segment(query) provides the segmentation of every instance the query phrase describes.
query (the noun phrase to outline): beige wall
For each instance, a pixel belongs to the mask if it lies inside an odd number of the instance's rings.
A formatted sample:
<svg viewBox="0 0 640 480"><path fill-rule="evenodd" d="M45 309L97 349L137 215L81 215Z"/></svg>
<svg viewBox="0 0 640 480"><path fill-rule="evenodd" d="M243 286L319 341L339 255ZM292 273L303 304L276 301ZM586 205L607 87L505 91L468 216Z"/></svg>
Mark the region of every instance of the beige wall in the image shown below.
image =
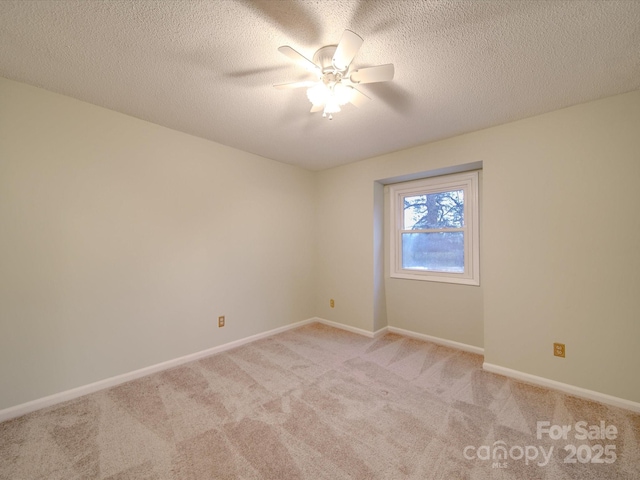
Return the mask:
<svg viewBox="0 0 640 480"><path fill-rule="evenodd" d="M472 150L462 145L449 149L443 148L442 142L414 148L324 171L318 173L319 202L318 211L319 238L318 313L320 317L369 331L374 331L388 325L467 344L483 347L483 305L482 286L478 287L390 278L388 272L388 250L381 262L379 250L380 244L387 245L388 229L383 221L388 205L381 184L409 178L418 174L449 173L460 170L459 165L476 165L483 160ZM336 308L329 308L328 298L336 298Z"/></svg>
<svg viewBox="0 0 640 480"><path fill-rule="evenodd" d="M482 283L478 286L465 285L391 278L389 273L390 261L389 241L385 241L385 281L388 316L391 326L477 347L483 348L483 292ZM386 187L385 204L385 228L384 232L385 240L390 237L389 204L389 193ZM482 171L479 170L479 197L482 198ZM475 168L476 163L465 168ZM482 225L482 215L478 224Z"/></svg>
<svg viewBox="0 0 640 480"><path fill-rule="evenodd" d="M196 138L59 95L0 78L0 352L0 409L203 350L314 316L315 181L312 173ZM217 315L226 315L227 325L222 330L216 327Z"/></svg>
<svg viewBox="0 0 640 480"><path fill-rule="evenodd" d="M448 171L454 166L480 161L483 165L481 192L481 287L473 287L387 278L385 283L386 317L389 325L485 348L486 362L637 402L640 401L640 353L640 186L640 92L633 92L325 171L319 173L320 268L318 278L318 314L325 318L368 330L379 328L373 311L376 273L371 232L380 206L374 195L376 181L423 172ZM567 344L567 359L552 356L553 341ZM334 309L328 308L327 297L341 298Z"/></svg>
<svg viewBox="0 0 640 480"><path fill-rule="evenodd" d="M317 315L322 318L369 331L373 331L374 321L374 244L373 240L374 224L373 210L374 200L374 186L367 172L366 164L358 163L349 166L318 172L318 218L317 302L316 309ZM335 299L335 308L330 308L329 302L331 298Z"/></svg>
<svg viewBox="0 0 640 480"><path fill-rule="evenodd" d="M316 173L288 166L25 85L0 78L0 409L188 354L314 316L373 331L388 325L485 348L486 362L639 402L640 340L640 187L640 91L614 97ZM481 287L389 279L384 251L386 240L384 183L427 173L444 173L482 162L481 205ZM567 359L553 358L550 347L555 340L567 344ZM218 330L214 322L221 313L227 316L227 327Z"/></svg>
<svg viewBox="0 0 640 480"><path fill-rule="evenodd" d="M640 91L581 105L478 133L474 136L487 159L484 170L484 218L485 354L487 362L630 400L640 402L640 220ZM552 357L552 342L566 343L567 359Z"/></svg>

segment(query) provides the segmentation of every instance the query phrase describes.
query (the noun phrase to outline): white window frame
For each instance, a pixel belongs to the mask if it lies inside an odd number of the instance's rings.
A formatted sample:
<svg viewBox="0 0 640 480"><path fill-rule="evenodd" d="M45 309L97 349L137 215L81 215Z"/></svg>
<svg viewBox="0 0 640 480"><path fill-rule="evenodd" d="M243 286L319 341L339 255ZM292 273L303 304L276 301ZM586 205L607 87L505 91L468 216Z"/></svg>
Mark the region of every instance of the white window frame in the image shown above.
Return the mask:
<svg viewBox="0 0 640 480"><path fill-rule="evenodd" d="M390 277L397 278L471 285L480 285L479 264L479 208L478 171L433 177L402 183L390 185ZM412 232L412 230L403 230L403 209L405 197L444 192L455 190L464 190L464 225L461 229L464 233L464 272L460 273L429 271L417 269L407 269L402 267L402 233Z"/></svg>

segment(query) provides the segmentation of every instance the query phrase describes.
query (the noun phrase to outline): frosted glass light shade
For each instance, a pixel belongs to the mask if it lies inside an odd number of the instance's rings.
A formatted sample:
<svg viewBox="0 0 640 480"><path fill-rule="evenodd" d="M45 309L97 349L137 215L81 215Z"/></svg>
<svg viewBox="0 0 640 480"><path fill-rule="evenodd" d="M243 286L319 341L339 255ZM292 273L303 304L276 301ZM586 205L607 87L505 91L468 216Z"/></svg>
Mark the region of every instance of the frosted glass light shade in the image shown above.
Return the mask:
<svg viewBox="0 0 640 480"><path fill-rule="evenodd" d="M326 98L328 99L327 100L325 105L324 112L326 114L331 114L336 113L341 111L340 107L335 97L331 95Z"/></svg>
<svg viewBox="0 0 640 480"><path fill-rule="evenodd" d="M330 95L330 91L325 85L324 83L320 82L315 85L307 90L307 96L310 102L314 105L322 105L326 103L327 99Z"/></svg>
<svg viewBox="0 0 640 480"><path fill-rule="evenodd" d="M333 95L339 106L340 105L344 105L350 102L352 93L351 89L341 83L336 83L333 90Z"/></svg>

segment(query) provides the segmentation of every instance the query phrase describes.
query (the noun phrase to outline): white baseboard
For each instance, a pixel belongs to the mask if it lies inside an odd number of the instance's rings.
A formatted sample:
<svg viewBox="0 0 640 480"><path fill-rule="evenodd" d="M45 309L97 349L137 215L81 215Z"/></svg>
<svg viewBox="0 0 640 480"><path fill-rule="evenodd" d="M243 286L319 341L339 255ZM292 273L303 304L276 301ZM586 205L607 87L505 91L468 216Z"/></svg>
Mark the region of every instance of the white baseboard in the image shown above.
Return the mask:
<svg viewBox="0 0 640 480"><path fill-rule="evenodd" d="M376 338L381 335L387 332L388 327L384 327L378 330L373 332L343 324L336 322L331 321L317 317L316 316L313 320L319 323L324 324L329 326L365 336L369 338Z"/></svg>
<svg viewBox="0 0 640 480"><path fill-rule="evenodd" d="M497 365L484 362L483 369L489 372L506 376L526 383L549 388L560 391L564 393L591 400L640 413L640 403L628 400L602 393L590 390L522 372Z"/></svg>
<svg viewBox="0 0 640 480"><path fill-rule="evenodd" d="M389 332L398 334L426 341L453 348L464 351L481 355L484 355L484 350L483 348L454 341L415 332L395 327L389 326L387 328Z"/></svg>
<svg viewBox="0 0 640 480"><path fill-rule="evenodd" d="M388 332L393 333L426 341L468 352L483 355L485 350L483 348L457 342L411 331L391 326L384 327L378 330L373 332L343 324L316 317L314 319L316 322L358 334L371 338L375 338Z"/></svg>
<svg viewBox="0 0 640 480"><path fill-rule="evenodd" d="M157 372L165 370L221 352L264 338L305 325L316 322L315 317L234 341L191 354L130 372L112 377L89 384L4 409L0 410L0 422L14 418L57 404L108 388L122 384Z"/></svg>
<svg viewBox="0 0 640 480"><path fill-rule="evenodd" d="M316 322L365 336L369 338L376 338L385 333L389 332L419 339L473 353L484 355L484 349L482 348L394 327L385 327L373 332L316 317L294 323L191 354L69 390L4 409L0 411L0 422L24 415L28 413L134 380L157 372L165 370L277 334L292 329ZM569 394L626 409L640 413L640 403L627 400L521 372L485 362L482 367L487 371L499 374L525 382L558 390Z"/></svg>

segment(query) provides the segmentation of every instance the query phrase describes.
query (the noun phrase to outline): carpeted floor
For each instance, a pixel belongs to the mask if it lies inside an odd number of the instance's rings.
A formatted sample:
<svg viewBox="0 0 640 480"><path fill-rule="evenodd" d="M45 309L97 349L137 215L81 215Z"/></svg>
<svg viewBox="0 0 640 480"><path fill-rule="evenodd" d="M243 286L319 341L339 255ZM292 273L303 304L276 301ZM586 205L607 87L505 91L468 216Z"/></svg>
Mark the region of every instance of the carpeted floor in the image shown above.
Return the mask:
<svg viewBox="0 0 640 480"><path fill-rule="evenodd" d="M481 370L483 357L392 334L374 340L316 323L18 418L0 424L0 479L279 479L520 479L640 479L640 415L510 380ZM566 439L549 437L561 433L563 424L571 426ZM583 430L598 438L580 440ZM538 439L538 422L548 422Z"/></svg>

